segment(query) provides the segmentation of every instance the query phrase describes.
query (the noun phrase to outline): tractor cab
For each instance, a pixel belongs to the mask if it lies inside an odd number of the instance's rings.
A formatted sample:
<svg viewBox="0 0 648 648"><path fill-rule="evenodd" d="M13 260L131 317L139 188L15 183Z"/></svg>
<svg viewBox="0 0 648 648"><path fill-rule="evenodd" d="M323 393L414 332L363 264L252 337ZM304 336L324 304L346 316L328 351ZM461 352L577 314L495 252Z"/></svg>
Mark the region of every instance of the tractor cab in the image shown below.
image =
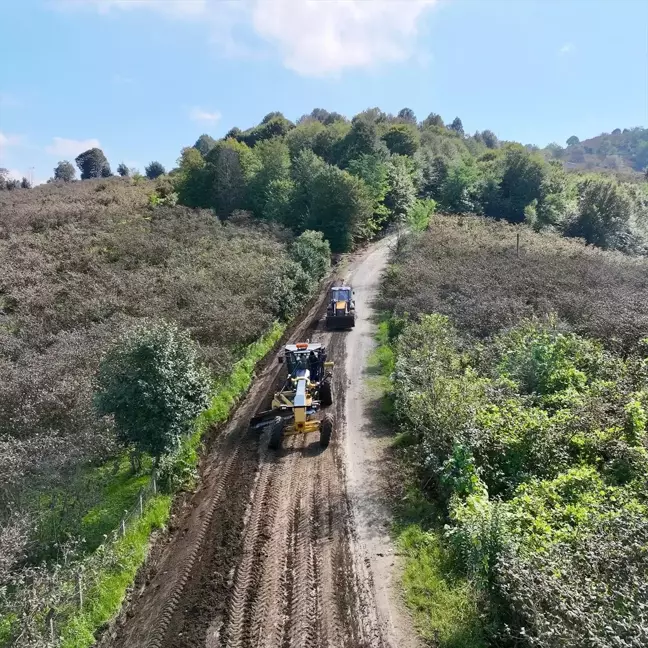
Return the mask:
<svg viewBox="0 0 648 648"><path fill-rule="evenodd" d="M354 293L351 287L341 284L331 288L329 304L327 308L326 321L327 328L338 329L346 329L354 327L355 323L355 301L353 297Z"/></svg>

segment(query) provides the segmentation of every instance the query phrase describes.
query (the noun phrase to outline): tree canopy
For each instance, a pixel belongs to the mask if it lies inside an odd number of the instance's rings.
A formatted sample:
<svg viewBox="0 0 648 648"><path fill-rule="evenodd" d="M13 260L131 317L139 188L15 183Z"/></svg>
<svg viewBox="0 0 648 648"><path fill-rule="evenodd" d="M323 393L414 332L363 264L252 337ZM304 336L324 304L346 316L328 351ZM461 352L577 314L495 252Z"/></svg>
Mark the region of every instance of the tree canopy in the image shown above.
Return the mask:
<svg viewBox="0 0 648 648"><path fill-rule="evenodd" d="M81 173L81 180L103 177L108 177L112 175L111 169L107 159L101 149L97 148L92 148L82 153L76 157L75 161Z"/></svg>

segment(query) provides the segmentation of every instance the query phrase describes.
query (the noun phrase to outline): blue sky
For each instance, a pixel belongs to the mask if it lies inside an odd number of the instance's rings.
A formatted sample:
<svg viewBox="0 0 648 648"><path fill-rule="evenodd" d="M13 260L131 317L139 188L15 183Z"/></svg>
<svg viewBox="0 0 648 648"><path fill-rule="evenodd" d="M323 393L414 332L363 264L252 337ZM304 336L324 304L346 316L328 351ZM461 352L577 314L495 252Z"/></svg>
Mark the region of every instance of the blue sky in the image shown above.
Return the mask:
<svg viewBox="0 0 648 648"><path fill-rule="evenodd" d="M141 169L154 158L171 168L183 146L191 145L203 131L219 137L233 126L247 128L275 109L294 119L318 106L350 115L374 105L392 113L407 105L421 118L434 110L448 121L459 115L467 131L491 129L501 138L543 145L555 140L562 144L573 133L583 138L619 127L648 126L648 3L641 0L372 0L82 0L17 0L2 4L0 83L0 166L22 175L32 168L35 180L46 181L59 159L72 159L81 151L99 143L114 168L121 160Z"/></svg>

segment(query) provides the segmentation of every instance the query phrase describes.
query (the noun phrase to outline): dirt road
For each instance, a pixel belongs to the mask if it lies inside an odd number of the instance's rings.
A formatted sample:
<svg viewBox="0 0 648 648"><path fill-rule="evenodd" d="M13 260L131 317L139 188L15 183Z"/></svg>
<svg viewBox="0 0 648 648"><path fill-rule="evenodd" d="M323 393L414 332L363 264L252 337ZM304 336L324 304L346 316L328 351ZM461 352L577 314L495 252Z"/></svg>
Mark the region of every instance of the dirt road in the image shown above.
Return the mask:
<svg viewBox="0 0 648 648"><path fill-rule="evenodd" d="M137 590L114 630L104 637L103 645L136 648L404 648L416 645L390 579L396 567L386 528L388 513L380 497L380 440L375 438L365 415L372 402L365 388L363 371L372 346L371 302L387 260L389 243L385 240L350 262L348 276L355 288L359 317L355 331L328 333L322 328L322 304L316 305L292 336L324 342L335 364L333 389L335 420L334 440L326 451L319 447L319 434L287 437L280 452L269 451L267 434L249 429L248 421L276 384L281 366L271 361L255 382L254 387L203 463L201 487L176 516L175 527L164 546L157 547Z"/></svg>

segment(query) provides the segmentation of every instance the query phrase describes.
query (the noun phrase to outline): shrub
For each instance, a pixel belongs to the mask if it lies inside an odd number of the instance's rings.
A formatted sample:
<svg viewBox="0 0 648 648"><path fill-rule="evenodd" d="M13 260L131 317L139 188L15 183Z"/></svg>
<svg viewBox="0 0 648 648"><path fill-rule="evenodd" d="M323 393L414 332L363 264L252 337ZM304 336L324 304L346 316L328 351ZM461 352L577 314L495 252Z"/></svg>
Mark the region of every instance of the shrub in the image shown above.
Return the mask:
<svg viewBox="0 0 648 648"><path fill-rule="evenodd" d="M609 349L626 352L638 344L648 329L648 289L645 282L648 262L612 252L607 253L555 235L516 228L506 223L471 217L434 216L431 228L402 248L387 278L381 304L383 310L401 315L406 312L413 316L435 312L449 316L457 327L469 334L484 338L513 326L523 319L536 316L542 320L554 312L577 333L597 339ZM520 233L520 255L516 255L516 236Z"/></svg>
<svg viewBox="0 0 648 648"><path fill-rule="evenodd" d="M176 326L163 323L148 327L139 327L122 338L102 359L97 379L96 405L99 415L112 415L122 441L157 458L177 445L179 438L189 431L192 421L209 403L210 379L205 368L199 363L197 349L186 332L181 332Z"/></svg>
<svg viewBox="0 0 648 648"><path fill-rule="evenodd" d="M331 256L329 243L325 241L321 232L311 231L305 231L291 243L289 252L292 259L301 265L303 269L313 280L318 281L322 279L330 269L330 256Z"/></svg>

